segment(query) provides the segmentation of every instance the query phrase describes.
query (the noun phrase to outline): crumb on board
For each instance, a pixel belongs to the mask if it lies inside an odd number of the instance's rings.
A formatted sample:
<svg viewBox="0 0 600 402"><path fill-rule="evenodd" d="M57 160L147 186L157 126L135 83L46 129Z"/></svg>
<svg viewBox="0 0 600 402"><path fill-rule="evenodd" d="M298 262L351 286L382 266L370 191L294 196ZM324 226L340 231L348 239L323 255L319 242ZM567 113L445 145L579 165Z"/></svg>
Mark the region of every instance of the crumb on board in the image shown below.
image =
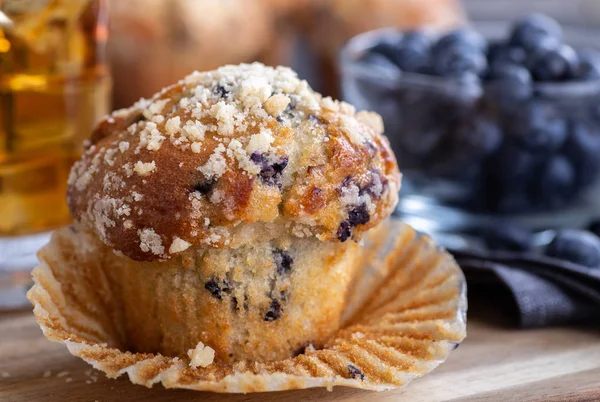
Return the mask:
<svg viewBox="0 0 600 402"><path fill-rule="evenodd" d="M214 361L215 353L214 349L206 345L201 342L200 341L194 349L189 349L187 353L190 360L189 366L193 368L204 367L209 366Z"/></svg>

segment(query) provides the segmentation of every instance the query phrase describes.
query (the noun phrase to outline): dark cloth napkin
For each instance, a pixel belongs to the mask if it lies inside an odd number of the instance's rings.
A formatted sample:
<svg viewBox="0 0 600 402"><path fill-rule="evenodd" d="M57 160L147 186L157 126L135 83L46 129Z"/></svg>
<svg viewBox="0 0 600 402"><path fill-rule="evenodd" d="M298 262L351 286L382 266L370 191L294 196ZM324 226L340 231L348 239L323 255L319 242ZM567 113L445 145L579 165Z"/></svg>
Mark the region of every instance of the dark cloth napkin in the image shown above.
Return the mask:
<svg viewBox="0 0 600 402"><path fill-rule="evenodd" d="M592 269L568 262L530 253L497 251L491 252L455 250L449 250L463 270L468 282L469 293L484 289L504 288L514 303L506 305L513 310L516 305L517 325L523 328L529 328L580 323L600 325L600 269Z"/></svg>

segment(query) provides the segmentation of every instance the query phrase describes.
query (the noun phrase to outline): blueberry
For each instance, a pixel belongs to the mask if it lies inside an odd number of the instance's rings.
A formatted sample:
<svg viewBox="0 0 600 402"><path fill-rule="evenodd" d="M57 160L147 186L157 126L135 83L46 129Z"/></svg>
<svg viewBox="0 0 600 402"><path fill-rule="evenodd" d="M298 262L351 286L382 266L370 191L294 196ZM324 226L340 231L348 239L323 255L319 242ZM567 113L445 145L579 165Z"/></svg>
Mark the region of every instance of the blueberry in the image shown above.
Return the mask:
<svg viewBox="0 0 600 402"><path fill-rule="evenodd" d="M270 302L269 308L267 312L264 317L264 321L268 321L268 322L277 320L277 319L281 318L282 312L282 307L279 301L278 301L274 299Z"/></svg>
<svg viewBox="0 0 600 402"><path fill-rule="evenodd" d="M531 232L517 225L509 223L503 223L489 228L483 232L483 237L487 247L493 250L500 250L521 252L530 250L532 246L532 236Z"/></svg>
<svg viewBox="0 0 600 402"><path fill-rule="evenodd" d="M480 33L473 29L466 27L464 27L450 32L439 38L438 42L434 45L434 49L444 48L457 46L464 46L472 48L482 52L486 52L488 44L485 38Z"/></svg>
<svg viewBox="0 0 600 402"><path fill-rule="evenodd" d="M497 62L490 66L488 74L488 79L497 85L498 91L493 92L496 96L498 95L504 98L513 99L526 99L532 94L532 78L528 70L524 67L520 65L506 62Z"/></svg>
<svg viewBox="0 0 600 402"><path fill-rule="evenodd" d="M524 65L527 59L527 53L525 49L519 46L514 46L503 43L494 43L489 46L487 55L488 61L490 65L497 63L506 63L511 64Z"/></svg>
<svg viewBox="0 0 600 402"><path fill-rule="evenodd" d="M284 112L288 113L296 109L297 105L297 97L295 96L289 96L290 101L288 105L286 107L284 111Z"/></svg>
<svg viewBox="0 0 600 402"><path fill-rule="evenodd" d="M273 252L273 258L276 266L277 272L280 275L291 272L292 267L294 261L292 257L287 251L279 249L275 249Z"/></svg>
<svg viewBox="0 0 600 402"><path fill-rule="evenodd" d="M365 224L369 222L370 216L366 206L366 204L362 204L353 207L349 212L348 218L348 222L352 228L360 224Z"/></svg>
<svg viewBox="0 0 600 402"><path fill-rule="evenodd" d="M525 211L532 207L528 191L537 178L535 173L539 170L540 158L512 141L506 141L495 155L491 157L486 166L487 175L486 180L487 189L484 193L487 198L487 207L490 211L508 213L515 213Z"/></svg>
<svg viewBox="0 0 600 402"><path fill-rule="evenodd" d="M315 124L319 124L321 125L326 124L326 121L316 115L311 113L307 115L307 119L311 122Z"/></svg>
<svg viewBox="0 0 600 402"><path fill-rule="evenodd" d="M484 54L481 50L462 44L455 44L447 46L435 46L432 52L432 60L431 65L432 73L439 76L448 77L460 77L466 74L471 73L477 75L482 75L487 67L487 61Z"/></svg>
<svg viewBox="0 0 600 402"><path fill-rule="evenodd" d="M579 65L577 70L574 75L574 78L581 80L600 80L600 52L593 50L583 50L578 53L579 57Z"/></svg>
<svg viewBox="0 0 600 402"><path fill-rule="evenodd" d="M262 154L258 152L253 152L250 157L251 161L255 163L256 164L263 164L263 154Z"/></svg>
<svg viewBox="0 0 600 402"><path fill-rule="evenodd" d="M550 244L546 247L545 254L548 256L565 260L588 267L593 268L600 267L600 238L590 232L579 230L563 230L558 233Z"/></svg>
<svg viewBox="0 0 600 402"><path fill-rule="evenodd" d="M573 166L565 157L558 155L548 160L542 168L539 178L533 188L532 198L536 204L545 207L556 208L564 205L568 200L572 198L575 190L575 172Z"/></svg>
<svg viewBox="0 0 600 402"><path fill-rule="evenodd" d="M216 178L212 180L208 180L202 181L198 183L194 186L194 191L196 191L203 195L205 195L209 193L215 187L217 183L217 182Z"/></svg>
<svg viewBox="0 0 600 402"><path fill-rule="evenodd" d="M467 120L460 126L454 135L454 140L461 153L468 155L475 159L489 155L498 149L502 142L503 134L498 125L484 117L476 117Z"/></svg>
<svg viewBox="0 0 600 402"><path fill-rule="evenodd" d="M278 162L274 163L271 165L276 174L280 174L287 166L289 162L288 158L286 157L282 157Z"/></svg>
<svg viewBox="0 0 600 402"><path fill-rule="evenodd" d="M461 45L456 45L452 46L442 47L435 49L432 53L431 70L433 74L443 77L459 77L465 74L471 73L477 75L481 75L487 67L487 61L484 54L480 51L469 46Z"/></svg>
<svg viewBox="0 0 600 402"><path fill-rule="evenodd" d="M348 238L350 238L352 233L351 231L352 227L348 221L342 221L339 226L337 232L337 237L341 242L345 242Z"/></svg>
<svg viewBox="0 0 600 402"><path fill-rule="evenodd" d="M389 60L394 60L398 49L401 38L395 37L385 37L381 39L380 38L379 42L369 49L368 48L369 53L373 54L377 54L385 56Z"/></svg>
<svg viewBox="0 0 600 402"><path fill-rule="evenodd" d="M403 71L412 72L422 72L427 68L429 61L431 42L432 42L430 37L425 31L411 31L405 33L395 53L393 60Z"/></svg>
<svg viewBox="0 0 600 402"><path fill-rule="evenodd" d="M535 153L546 153L554 151L560 148L564 143L567 137L567 122L559 116L555 108L551 105L538 102L531 102L525 106L520 110L512 123L512 130L517 137L520 144L526 149Z"/></svg>
<svg viewBox="0 0 600 402"><path fill-rule="evenodd" d="M479 74L483 74L483 72L479 73L472 71L467 71L455 77L457 82L460 86L460 93L465 94L475 94L479 93L481 86L481 80Z"/></svg>
<svg viewBox="0 0 600 402"><path fill-rule="evenodd" d="M382 72L391 72L398 71L398 66L391 60L386 56L382 54L376 53L367 53L358 60L364 64L369 66L373 71Z"/></svg>
<svg viewBox="0 0 600 402"><path fill-rule="evenodd" d="M435 150L423 163L423 170L431 175L468 183L468 187L474 187L474 183L481 178L482 170L482 164L486 158L496 151L500 146L504 137L500 128L492 121L483 116L472 114L450 124L443 139Z"/></svg>
<svg viewBox="0 0 600 402"><path fill-rule="evenodd" d="M205 285L205 289L211 293L213 297L217 298L218 300L222 300L222 293L230 291L230 286L227 279L219 280L213 278L208 281Z"/></svg>
<svg viewBox="0 0 600 402"><path fill-rule="evenodd" d="M600 170L600 129L595 125L574 121L569 123L569 135L566 141L563 151L564 153L574 166L576 175L576 179L578 186L585 187L594 183L598 177Z"/></svg>
<svg viewBox="0 0 600 402"><path fill-rule="evenodd" d="M577 54L572 47L565 45L561 45L560 47L546 51L536 53L528 63L532 76L538 81L559 81L568 79L577 75L579 68L579 59Z"/></svg>
<svg viewBox="0 0 600 402"><path fill-rule="evenodd" d="M507 141L493 157L491 163L495 178L500 178L508 182L518 182L529 181L533 175L533 171L539 163L538 158L532 153L511 141Z"/></svg>
<svg viewBox="0 0 600 402"><path fill-rule="evenodd" d="M347 368L349 376L354 379L360 379L361 381L365 379L365 376L363 372L362 374L362 371L352 364L348 364Z"/></svg>
<svg viewBox="0 0 600 402"><path fill-rule="evenodd" d="M360 196L368 194L372 200L379 199L382 195L385 189L388 185L388 180L384 177L382 175L380 171L376 169L372 169L370 172L370 177L369 181L360 188L359 193Z"/></svg>
<svg viewBox="0 0 600 402"><path fill-rule="evenodd" d="M525 189L520 185L515 188L508 187L503 190L505 191L498 195L497 198L490 203L491 211L504 214L510 214L521 213L533 210L534 206L530 198L527 194Z"/></svg>
<svg viewBox="0 0 600 402"><path fill-rule="evenodd" d="M278 162L273 163L269 163L270 158L266 155L255 152L250 155L250 160L256 164L261 166L261 170L259 175L264 182L268 184L273 185L278 184L279 178L284 169L287 167L288 162L288 158L284 156L280 158Z"/></svg>
<svg viewBox="0 0 600 402"><path fill-rule="evenodd" d="M536 44L533 48L527 50L527 59L525 65L530 66L533 61L546 53L550 51L554 51L561 47L562 43L557 41L553 38L549 37L542 37Z"/></svg>
<svg viewBox="0 0 600 402"><path fill-rule="evenodd" d="M545 15L536 13L528 16L514 24L511 31L509 42L511 45L520 46L529 50L534 49L542 41L549 38L557 42L562 41L562 29L559 23L553 19Z"/></svg>
<svg viewBox="0 0 600 402"><path fill-rule="evenodd" d="M352 234L352 228L360 224L366 224L370 219L370 215L367 209L366 204L361 204L350 207L348 214L348 218L340 223L337 232L337 237L341 242L345 242ZM343 182L342 187L347 186L355 180L351 177L347 177Z"/></svg>
<svg viewBox="0 0 600 402"><path fill-rule="evenodd" d="M220 85L219 85L214 89L214 93L218 95L223 98L225 98L229 95L229 91L225 89L226 88Z"/></svg>

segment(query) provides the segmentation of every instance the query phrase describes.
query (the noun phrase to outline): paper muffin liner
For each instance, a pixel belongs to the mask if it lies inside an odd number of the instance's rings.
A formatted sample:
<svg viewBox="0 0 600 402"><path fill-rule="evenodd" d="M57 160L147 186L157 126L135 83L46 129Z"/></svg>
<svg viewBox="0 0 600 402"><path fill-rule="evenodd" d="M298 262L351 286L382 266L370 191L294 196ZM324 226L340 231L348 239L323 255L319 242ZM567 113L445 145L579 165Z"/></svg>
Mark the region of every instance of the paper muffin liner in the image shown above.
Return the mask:
<svg viewBox="0 0 600 402"><path fill-rule="evenodd" d="M117 312L111 309L110 290L100 267L101 261L82 248L76 234L68 228L58 230L48 245L41 249L38 255L41 264L33 270L34 285L28 293L37 321L48 340L64 343L72 354L81 358L113 379L127 372L131 382L149 387L160 382L164 387L235 393L275 391L316 387L346 386L377 391L403 387L411 381L428 373L441 364L466 336L466 286L463 274L451 256L433 243L431 239L398 220L393 219L384 222L365 236L359 257L361 269L352 285L342 327L321 350L307 349L303 354L280 361L264 363L249 361L226 363L216 361L204 368L191 368L189 359L149 353L133 353L124 349L123 332L112 318Z"/></svg>

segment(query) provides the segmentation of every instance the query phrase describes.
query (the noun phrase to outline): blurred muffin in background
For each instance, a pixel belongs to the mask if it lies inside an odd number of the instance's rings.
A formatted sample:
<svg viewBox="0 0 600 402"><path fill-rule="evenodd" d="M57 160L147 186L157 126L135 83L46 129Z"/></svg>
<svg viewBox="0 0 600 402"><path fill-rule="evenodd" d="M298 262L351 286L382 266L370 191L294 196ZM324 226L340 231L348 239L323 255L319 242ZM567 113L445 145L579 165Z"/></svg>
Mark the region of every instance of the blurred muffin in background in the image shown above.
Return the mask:
<svg viewBox="0 0 600 402"><path fill-rule="evenodd" d="M347 40L356 35L374 29L386 27L396 27L407 30L428 26L443 30L459 25L464 22L465 16L458 0L312 0L311 14L302 16L303 26L311 45L322 61L321 74L324 88L319 88L327 94L335 94L337 85L337 75L335 65L336 58L341 47Z"/></svg>
<svg viewBox="0 0 600 402"><path fill-rule="evenodd" d="M275 31L275 7L266 3L286 3L282 0L277 1L237 0L110 0L111 30L109 44L109 52L114 83L114 107L119 108L129 105L141 97L150 95L194 70L210 70L225 64L234 64L259 60L271 64L277 61L270 48Z"/></svg>

